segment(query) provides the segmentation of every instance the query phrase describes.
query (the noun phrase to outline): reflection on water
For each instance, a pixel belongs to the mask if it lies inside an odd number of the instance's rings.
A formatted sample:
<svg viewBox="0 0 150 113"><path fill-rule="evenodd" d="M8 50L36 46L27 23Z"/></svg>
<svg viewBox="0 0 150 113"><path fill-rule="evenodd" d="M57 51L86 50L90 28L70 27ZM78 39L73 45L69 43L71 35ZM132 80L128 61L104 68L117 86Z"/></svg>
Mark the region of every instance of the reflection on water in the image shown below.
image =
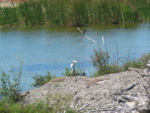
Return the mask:
<svg viewBox="0 0 150 113"><path fill-rule="evenodd" d="M146 52L150 52L150 42L149 44L150 36L149 34L150 30L150 24L141 24L139 25L133 25L119 26L114 25L110 26L111 25L99 26L93 26L82 28L87 30L86 35L93 39L97 41L96 45L89 40L82 36L82 34L75 28L38 28L32 29L34 28L28 29L0 29L0 52L1 68L5 70L9 70L11 65L12 66L18 67L20 62L24 62L23 65L23 75L22 84L25 90L31 89L30 85L34 80L30 78L37 74L46 74L48 69L51 73L55 73L56 76L61 76L65 72L65 68L69 68L70 64L73 59L78 61L77 67L79 67L89 75L94 72L94 69L91 62L90 55L93 55L93 50L101 48L103 49L107 49L113 57L117 56L117 50L119 53L119 57L123 59L130 54L132 58L137 58ZM102 36L104 36L105 41L106 42L102 43Z"/></svg>

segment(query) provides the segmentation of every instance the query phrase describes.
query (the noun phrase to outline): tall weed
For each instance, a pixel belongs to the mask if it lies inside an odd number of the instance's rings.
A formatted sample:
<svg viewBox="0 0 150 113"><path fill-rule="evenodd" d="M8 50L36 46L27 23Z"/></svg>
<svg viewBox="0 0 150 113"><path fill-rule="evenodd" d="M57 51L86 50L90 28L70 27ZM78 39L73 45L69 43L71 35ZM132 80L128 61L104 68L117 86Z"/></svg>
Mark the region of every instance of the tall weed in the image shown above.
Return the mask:
<svg viewBox="0 0 150 113"><path fill-rule="evenodd" d="M114 61L111 61L110 57L111 58L108 52L107 51L103 51L100 49L98 50L94 50L94 55L92 56L91 57L92 62L94 67L97 69L97 74L98 72L99 76L101 75L113 73L120 72L121 71L121 67L119 67L119 64Z"/></svg>
<svg viewBox="0 0 150 113"><path fill-rule="evenodd" d="M0 25L3 26L8 27L17 26L19 20L18 16L18 12L16 8L11 8L5 7L7 8L0 8L0 16L1 14L0 19Z"/></svg>
<svg viewBox="0 0 150 113"><path fill-rule="evenodd" d="M19 68L18 73L14 72L16 71L12 69L11 72L12 74L10 75L6 73L3 71L1 73L0 82L1 80L0 94L2 97L2 99L17 101L21 98L19 98L19 94L21 91L20 83L21 81L22 71L22 67L20 67L20 70Z"/></svg>
<svg viewBox="0 0 150 113"><path fill-rule="evenodd" d="M7 26L9 23L9 26L21 25L30 26L37 26L44 25L53 27L58 26L84 26L90 24L112 24L140 22L149 22L150 20L150 9L149 11L150 2L147 0L122 0L124 1L116 0L64 0L36 0L34 1L27 1L20 4L19 6L7 8L0 8L0 25L3 26Z"/></svg>

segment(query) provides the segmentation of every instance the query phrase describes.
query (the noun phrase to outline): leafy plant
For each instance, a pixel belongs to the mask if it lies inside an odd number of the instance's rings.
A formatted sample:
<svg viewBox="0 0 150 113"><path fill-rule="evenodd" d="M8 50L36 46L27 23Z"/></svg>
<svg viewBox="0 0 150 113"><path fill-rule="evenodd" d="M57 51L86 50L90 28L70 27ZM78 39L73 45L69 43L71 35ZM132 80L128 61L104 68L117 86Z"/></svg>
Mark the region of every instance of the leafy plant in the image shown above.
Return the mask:
<svg viewBox="0 0 150 113"><path fill-rule="evenodd" d="M108 52L104 52L100 49L99 51L95 50L94 51L94 56L91 56L92 61L93 65L98 71L100 74L101 74L105 73L109 65L109 60L110 56L109 56Z"/></svg>
<svg viewBox="0 0 150 113"><path fill-rule="evenodd" d="M62 74L65 76L86 76L86 73L82 71L82 70L78 68L73 70L68 68L66 68L65 71L66 72Z"/></svg>
<svg viewBox="0 0 150 113"><path fill-rule="evenodd" d="M118 61L119 62L118 60L116 63L116 61L109 59L111 58L108 52L107 51L103 51L100 49L98 50L94 50L94 54L95 55L91 56L91 58L93 65L97 70L97 72L93 75L91 76L98 76L106 74L121 72L122 70L121 66L120 68Z"/></svg>
<svg viewBox="0 0 150 113"><path fill-rule="evenodd" d="M0 80L1 82L0 93L2 97L2 99L17 101L20 99L19 96L19 94L21 90L20 84L21 80L22 71L22 67L20 67L19 72L18 71L17 75L13 69L11 70L12 74L11 76L7 74L3 71L2 72Z"/></svg>
<svg viewBox="0 0 150 113"><path fill-rule="evenodd" d="M53 79L57 77L56 76L51 74L49 71L48 71L46 75L37 75L33 77L31 77L35 80L34 84L33 82L31 86L35 87L39 87L43 85Z"/></svg>

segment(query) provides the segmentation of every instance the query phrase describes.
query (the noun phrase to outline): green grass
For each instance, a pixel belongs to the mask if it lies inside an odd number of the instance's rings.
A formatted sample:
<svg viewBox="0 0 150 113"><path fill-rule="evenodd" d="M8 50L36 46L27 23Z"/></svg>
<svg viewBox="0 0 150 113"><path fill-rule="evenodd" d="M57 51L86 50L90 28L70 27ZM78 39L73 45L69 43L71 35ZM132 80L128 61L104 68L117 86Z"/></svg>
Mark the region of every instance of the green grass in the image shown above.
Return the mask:
<svg viewBox="0 0 150 113"><path fill-rule="evenodd" d="M64 109L61 107L63 105L63 103L58 103L58 102L53 105L55 106L50 106L50 102L49 104L42 101L40 102L38 102L31 104L24 105L20 103L16 103L11 101L6 101L2 100L4 101L0 101L0 113L59 113L57 112L62 113L63 113L65 112L63 111L67 111L64 113L73 113L77 113L77 111L66 106L65 106L66 108ZM61 104L61 106L59 106L57 105L60 105ZM70 101L68 100L67 100L68 102Z"/></svg>
<svg viewBox="0 0 150 113"><path fill-rule="evenodd" d="M16 8L0 8L0 16L1 14L0 19L0 25L3 26L9 27L16 26L17 26L19 20L18 16L18 12Z"/></svg>
<svg viewBox="0 0 150 113"><path fill-rule="evenodd" d="M81 26L99 24L113 24L124 23L145 22L150 22L150 1L148 0L36 0L34 1L27 1L22 3L18 6L16 7L4 8L0 8L0 26L2 27L29 26L48 26L52 27L71 26Z"/></svg>
<svg viewBox="0 0 150 113"><path fill-rule="evenodd" d="M126 59L127 60L120 60L120 59L117 54L117 58L118 56L117 60L111 59L112 58L107 51L104 51L100 49L98 50L94 50L94 54L95 55L91 56L91 60L93 65L96 69L97 71L92 75L91 76L91 77L95 77L104 75L108 74L121 72L129 70L127 69L131 67L133 68L137 68L142 69L146 68L146 64L150 59L150 53L146 53L139 58L137 59L131 59L129 54Z"/></svg>

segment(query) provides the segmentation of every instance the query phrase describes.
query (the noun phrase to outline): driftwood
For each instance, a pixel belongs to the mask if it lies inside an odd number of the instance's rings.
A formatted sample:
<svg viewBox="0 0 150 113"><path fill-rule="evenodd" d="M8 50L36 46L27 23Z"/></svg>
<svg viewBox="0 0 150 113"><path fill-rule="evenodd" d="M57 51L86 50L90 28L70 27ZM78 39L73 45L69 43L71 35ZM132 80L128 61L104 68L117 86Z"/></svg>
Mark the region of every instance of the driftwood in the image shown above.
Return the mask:
<svg viewBox="0 0 150 113"><path fill-rule="evenodd" d="M114 113L116 112L120 113L119 112L123 113L121 112L126 113L128 113L130 110L130 112L136 109L137 108L116 108L112 109L103 109L90 111L96 113L104 111L113 111Z"/></svg>
<svg viewBox="0 0 150 113"><path fill-rule="evenodd" d="M138 113L150 113L150 83L149 81L146 85L143 85L144 90L145 88L145 93L147 93L142 95L142 99L132 95L131 93L130 95L126 93L126 94L123 93L132 89L136 86L139 85L139 82L137 82L122 90L121 89L121 93L115 94L114 95L114 99L112 100L119 102L117 103L121 105L119 106L123 106L121 108L117 108L111 109L109 107L104 109L101 109L97 111L91 111L94 112L100 112L104 111L102 112L109 111L117 112L122 111L120 112L124 111L125 113L127 112L131 112L136 111ZM137 69L135 68L131 68L128 70L134 70L139 73L141 72ZM150 81L150 79L148 80Z"/></svg>
<svg viewBox="0 0 150 113"><path fill-rule="evenodd" d="M100 111L98 112L103 111L112 111L116 112L121 111L129 112L136 111L138 113L150 113L150 83L146 85L143 85L144 88L146 93L145 96L145 98L144 99L140 99L131 95L124 95L123 93L125 91L127 91L133 89L136 85L140 84L138 82L134 84L127 88L121 91L123 92L119 94L120 95L116 95L119 96L114 98L116 99L113 99L122 105L122 108L108 109L110 108L106 109L107 108L103 109L96 111L96 112Z"/></svg>
<svg viewBox="0 0 150 113"><path fill-rule="evenodd" d="M78 110L78 111L82 111L83 109L87 107L100 100L101 99L97 99L97 100L91 103L85 105Z"/></svg>
<svg viewBox="0 0 150 113"><path fill-rule="evenodd" d="M133 89L137 84L138 86L138 82L134 84L125 89L121 90L121 92L127 91Z"/></svg>
<svg viewBox="0 0 150 113"><path fill-rule="evenodd" d="M86 38L95 43L96 43L96 41L90 38L84 34L82 30L78 27L77 28Z"/></svg>
<svg viewBox="0 0 150 113"><path fill-rule="evenodd" d="M141 72L140 69L136 68L128 68L128 71L134 70L135 71L141 75L143 77L149 77L150 76L148 72L149 72L149 67L147 71L145 69L145 72Z"/></svg>

